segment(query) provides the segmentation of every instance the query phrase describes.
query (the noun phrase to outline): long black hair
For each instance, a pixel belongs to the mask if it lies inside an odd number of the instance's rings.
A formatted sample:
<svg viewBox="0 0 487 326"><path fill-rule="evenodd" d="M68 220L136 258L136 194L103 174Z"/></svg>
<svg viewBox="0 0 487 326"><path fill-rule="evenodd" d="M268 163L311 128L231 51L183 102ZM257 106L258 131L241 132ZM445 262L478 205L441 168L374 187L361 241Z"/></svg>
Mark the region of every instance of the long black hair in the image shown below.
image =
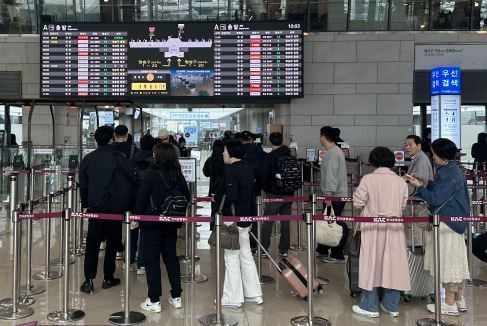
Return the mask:
<svg viewBox="0 0 487 326"><path fill-rule="evenodd" d="M167 143L159 143L154 146L153 150L154 156L153 164L153 168L159 170L163 173L167 183L171 185L176 185L185 178L182 175L181 169L175 147L171 144Z"/></svg>

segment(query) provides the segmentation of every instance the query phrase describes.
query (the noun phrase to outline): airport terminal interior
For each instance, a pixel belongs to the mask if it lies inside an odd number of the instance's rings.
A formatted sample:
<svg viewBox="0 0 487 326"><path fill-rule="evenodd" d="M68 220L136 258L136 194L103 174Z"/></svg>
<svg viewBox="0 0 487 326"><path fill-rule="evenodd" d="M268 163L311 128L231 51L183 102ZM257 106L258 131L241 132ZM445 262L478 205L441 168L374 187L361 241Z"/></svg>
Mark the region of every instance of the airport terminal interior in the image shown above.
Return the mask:
<svg viewBox="0 0 487 326"><path fill-rule="evenodd" d="M487 156L486 144L478 155L474 151L487 131L487 2L479 0L171 0L0 0L0 326L73 325L229 325L260 326L287 325L382 326L445 325L474 326L487 325L487 177L477 156ZM398 317L382 311L377 319L353 313L352 307L360 303L358 259L350 251L361 211L353 206L353 194L364 176L375 170L369 163L369 153L378 146L388 147L395 156L394 173L404 175L417 156L408 154L405 138L417 134L423 141L447 138L459 149L454 159L467 179L469 213L451 218L463 225L470 278L463 281L466 311L454 316L430 313L426 306L445 302L445 291L434 285L441 279L423 270L424 251L431 250L433 230L426 232L415 223L404 225L411 282L421 282L422 296L401 293ZM179 159L192 199L178 232L177 250L182 277L181 309L169 304L170 283L161 258L162 283L161 312L149 312L139 307L148 296L146 274L133 263L127 271L123 251L117 254L115 276L122 284L102 289L105 248L101 245L93 294L79 290L85 279L84 262L89 219L124 219L122 214L94 216L101 212L82 213L79 183L80 161L96 150L95 131L102 126L126 126L137 148L146 134L164 139L169 135L186 140L188 157ZM239 307L221 307L215 302L222 294L225 274L224 251L209 245L211 219L215 217L209 197L210 181L202 169L211 156L214 142L245 131L251 144L267 155L273 150L269 135L278 132L299 166L300 184L288 198L293 210L273 226L268 254L280 264L278 269L270 258L253 254L260 278L263 303L245 302ZM316 223L306 223L305 216L320 216L329 198L323 196L321 165L327 154L320 128L327 126L340 129L341 151L346 162L347 191L332 198L346 203L342 214L349 229L344 261L315 255ZM298 258L302 267L288 266L282 259L279 245L284 218L291 218L289 255ZM288 270L307 291L308 276L299 272L307 268L321 286L310 296L300 294L284 276ZM242 216L242 221L265 221L264 211L273 195L264 192L253 216ZM403 209L403 217L423 217L421 207L415 198ZM382 216L373 216L373 223L385 222Z"/></svg>

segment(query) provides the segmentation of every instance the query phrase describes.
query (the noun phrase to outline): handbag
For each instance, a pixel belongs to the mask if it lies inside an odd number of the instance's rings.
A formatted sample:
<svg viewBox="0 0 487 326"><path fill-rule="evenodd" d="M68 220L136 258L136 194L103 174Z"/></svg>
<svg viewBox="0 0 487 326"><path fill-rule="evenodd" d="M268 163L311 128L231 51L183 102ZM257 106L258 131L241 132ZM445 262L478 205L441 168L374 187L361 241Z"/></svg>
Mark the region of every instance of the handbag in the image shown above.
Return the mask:
<svg viewBox="0 0 487 326"><path fill-rule="evenodd" d="M359 257L360 255L361 241L361 231L359 230L358 223L357 225L354 230L354 231L349 247L349 252L350 256L355 257Z"/></svg>
<svg viewBox="0 0 487 326"><path fill-rule="evenodd" d="M334 221L319 221L315 223L316 233L316 242L323 245L330 247L334 247L338 246L343 236L343 228ZM330 204L330 216L336 217L332 206ZM325 207L324 212L325 214L328 207Z"/></svg>
<svg viewBox="0 0 487 326"><path fill-rule="evenodd" d="M227 225L223 223L219 226L220 230L220 248L224 249L233 250L240 250L239 237L239 231L236 223L232 223L231 225ZM213 247L216 247L216 227L214 227L212 231L208 240L208 244ZM223 195L222 201L220 205L219 212L221 213L224 203L226 195ZM233 203L231 206L232 214L235 217L235 209Z"/></svg>
<svg viewBox="0 0 487 326"><path fill-rule="evenodd" d="M426 203L424 202L420 205L418 205L418 207L415 211L415 216L423 217L428 216L432 215L431 214ZM416 226L421 229L428 232L432 230L432 228L431 223L427 222L419 222L421 223L416 223Z"/></svg>

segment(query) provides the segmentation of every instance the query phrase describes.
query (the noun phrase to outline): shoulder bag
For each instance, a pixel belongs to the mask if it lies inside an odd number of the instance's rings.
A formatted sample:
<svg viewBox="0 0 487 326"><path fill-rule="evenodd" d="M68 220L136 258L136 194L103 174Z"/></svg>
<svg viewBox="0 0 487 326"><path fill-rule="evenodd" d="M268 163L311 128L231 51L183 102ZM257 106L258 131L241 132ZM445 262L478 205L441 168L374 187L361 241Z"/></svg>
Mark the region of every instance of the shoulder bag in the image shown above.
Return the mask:
<svg viewBox="0 0 487 326"><path fill-rule="evenodd" d="M343 236L343 228L334 221L318 221L315 223L316 233L316 242L323 245L331 247L336 247L340 242ZM336 217L332 206L330 204L330 216ZM327 207L325 207L324 212L326 216Z"/></svg>

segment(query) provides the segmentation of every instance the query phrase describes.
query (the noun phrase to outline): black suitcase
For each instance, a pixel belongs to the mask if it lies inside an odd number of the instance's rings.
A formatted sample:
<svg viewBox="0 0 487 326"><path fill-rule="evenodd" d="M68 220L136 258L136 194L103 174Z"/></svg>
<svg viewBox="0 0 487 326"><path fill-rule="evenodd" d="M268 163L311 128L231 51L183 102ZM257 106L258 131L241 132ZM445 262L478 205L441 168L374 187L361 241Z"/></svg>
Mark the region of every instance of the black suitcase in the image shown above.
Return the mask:
<svg viewBox="0 0 487 326"><path fill-rule="evenodd" d="M475 256L482 261L487 263L487 233L482 233L484 234L472 235L472 251Z"/></svg>
<svg viewBox="0 0 487 326"><path fill-rule="evenodd" d="M354 298L356 298L360 296L361 290L359 287L359 257L357 257L349 256L346 266L348 278L349 278L349 285L350 295Z"/></svg>

